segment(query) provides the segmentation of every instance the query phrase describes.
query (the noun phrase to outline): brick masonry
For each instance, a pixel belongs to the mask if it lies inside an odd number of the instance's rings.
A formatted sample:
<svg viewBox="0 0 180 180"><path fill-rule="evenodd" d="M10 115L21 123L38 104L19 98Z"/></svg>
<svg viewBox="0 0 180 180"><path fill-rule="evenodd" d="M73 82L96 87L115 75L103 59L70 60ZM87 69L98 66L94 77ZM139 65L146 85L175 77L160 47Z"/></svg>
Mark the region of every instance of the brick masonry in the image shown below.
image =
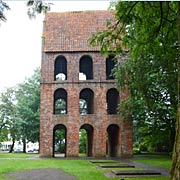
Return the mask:
<svg viewBox="0 0 180 180"><path fill-rule="evenodd" d="M123 122L120 116L115 114L111 115L107 114L106 95L108 90L112 88L116 88L116 80L106 80L106 58L97 51L89 51L53 52L46 49L42 53L41 78L41 93L40 116L40 157L52 157L54 153L53 150L53 139L54 127L59 124L63 125L67 128L66 135L66 157L79 157L79 131L82 126L86 124L90 125L93 129L92 138L92 157L106 157L107 148L106 142L107 132L107 128L111 125L115 125L119 128L117 140L117 152L116 156L121 157L128 157L132 156L132 146L133 142L132 127L132 122ZM91 89L94 93L94 114L80 115L79 110L79 93L86 88ZM67 98L67 114L61 115L57 115L53 114L54 98L54 92L60 88L65 89L68 95ZM83 55L87 55L91 57L93 61L93 80L79 80L79 61ZM54 81L54 65L56 57L60 55L65 57L67 61L67 80L63 81ZM120 100L127 97L128 93L120 92L119 95ZM46 43L46 38L44 42Z"/></svg>

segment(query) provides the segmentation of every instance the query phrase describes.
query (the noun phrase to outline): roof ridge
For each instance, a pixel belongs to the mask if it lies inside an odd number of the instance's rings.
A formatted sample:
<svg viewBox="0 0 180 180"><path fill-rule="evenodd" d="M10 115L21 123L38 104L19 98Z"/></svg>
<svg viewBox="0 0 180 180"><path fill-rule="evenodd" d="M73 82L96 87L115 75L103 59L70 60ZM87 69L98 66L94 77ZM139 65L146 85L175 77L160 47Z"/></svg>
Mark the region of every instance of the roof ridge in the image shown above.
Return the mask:
<svg viewBox="0 0 180 180"><path fill-rule="evenodd" d="M69 11L55 12L48 12L45 14L65 14L76 13L80 13L93 12L112 12L115 10L84 10L80 11L82 10L79 10L75 11Z"/></svg>

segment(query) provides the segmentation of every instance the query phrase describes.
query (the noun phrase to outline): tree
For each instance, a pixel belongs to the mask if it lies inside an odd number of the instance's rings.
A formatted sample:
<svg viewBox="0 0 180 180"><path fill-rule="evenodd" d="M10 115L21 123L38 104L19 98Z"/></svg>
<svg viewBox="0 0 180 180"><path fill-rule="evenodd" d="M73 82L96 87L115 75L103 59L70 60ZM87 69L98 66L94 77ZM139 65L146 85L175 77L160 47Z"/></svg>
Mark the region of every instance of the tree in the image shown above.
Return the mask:
<svg viewBox="0 0 180 180"><path fill-rule="evenodd" d="M6 21L7 20L4 14L4 10L10 10L9 6L6 4L8 3L6 3L1 0L0 1L0 20L2 21Z"/></svg>
<svg viewBox="0 0 180 180"><path fill-rule="evenodd" d="M45 0L27 0L27 4L26 4L28 8L27 11L28 16L31 18L37 17L36 16L36 15L41 13L45 13L50 10L50 5L51 7L52 3L47 3L43 1ZM0 21L6 21L7 19L4 13L6 9L7 10L11 10L10 9L9 5L2 0L0 0Z"/></svg>
<svg viewBox="0 0 180 180"><path fill-rule="evenodd" d="M176 123L176 136L174 148L173 163L171 174L171 180L179 179L180 175L180 171L179 167L180 161L180 146L179 148L180 140L180 122L180 118L176 116L175 109L177 109L177 90L175 82L177 82L177 65L179 60L179 48L178 29L177 16L178 7L180 3L174 2L123 2L119 1L115 6L115 20L108 21L106 30L98 33L92 39L91 43L96 45L101 44L101 51L108 55L109 52L117 54L123 54L125 58L116 65L115 71L115 75L118 80L118 86L121 88L128 88L132 96L119 107L128 107L128 109L123 108L122 113L127 114L127 110L133 110L132 114L138 123L140 118L136 115L142 115L146 118L144 122L139 121L143 123L151 119L150 127L154 123L154 127L158 124L164 128L172 125ZM136 113L139 108L135 106L142 101L145 108L140 114ZM178 16L180 19L180 14ZM180 115L180 110L178 112Z"/></svg>
<svg viewBox="0 0 180 180"><path fill-rule="evenodd" d="M66 101L64 99L60 98L61 99L57 99L55 102L55 111L54 109L55 113L56 114L66 114Z"/></svg>
<svg viewBox="0 0 180 180"><path fill-rule="evenodd" d="M66 150L64 149L66 148L65 145L66 142L64 141L66 141L65 136L66 136L65 133L66 133L64 129L57 129L55 132L55 136L54 134L55 140L55 149L56 151L61 153L65 153Z"/></svg>
<svg viewBox="0 0 180 180"><path fill-rule="evenodd" d="M0 129L3 131L5 131L9 133L12 139L12 143L11 148L9 152L11 153L13 150L15 141L17 138L17 128L16 119L17 121L16 114L16 109L15 104L16 106L15 92L15 88L7 88L2 94L1 92L0 101L0 107L1 121L3 125L4 128ZM4 134L1 134L1 138L2 136Z"/></svg>
<svg viewBox="0 0 180 180"><path fill-rule="evenodd" d="M18 90L16 92L16 98L17 102L16 106L17 112L16 116L18 117L17 121L18 127L18 132L20 136L23 141L24 147L24 153L25 151L25 147L26 141L36 142L39 141L39 128L40 108L40 70L39 68L34 71L34 73L31 77L26 79L23 83L18 86Z"/></svg>
<svg viewBox="0 0 180 180"><path fill-rule="evenodd" d="M79 137L80 137L79 152L82 153L86 153L87 149L87 133L85 129L80 129Z"/></svg>
<svg viewBox="0 0 180 180"><path fill-rule="evenodd" d="M47 3L43 1L45 0L27 0L27 6L29 7L27 13L28 11L28 14L30 18L36 17L36 15L41 13L45 13L50 10L50 5L52 5L52 3Z"/></svg>
<svg viewBox="0 0 180 180"><path fill-rule="evenodd" d="M26 152L26 141L36 142L39 141L39 129L40 107L40 69L38 68L31 77L26 79L23 83L19 84L19 86L11 88L7 88L2 94L1 92L0 101L0 127L1 125L0 133L1 137L0 139L4 139L4 135L9 133L11 137L13 142L10 151L12 153L15 141L16 140L22 140L24 146L23 151Z"/></svg>

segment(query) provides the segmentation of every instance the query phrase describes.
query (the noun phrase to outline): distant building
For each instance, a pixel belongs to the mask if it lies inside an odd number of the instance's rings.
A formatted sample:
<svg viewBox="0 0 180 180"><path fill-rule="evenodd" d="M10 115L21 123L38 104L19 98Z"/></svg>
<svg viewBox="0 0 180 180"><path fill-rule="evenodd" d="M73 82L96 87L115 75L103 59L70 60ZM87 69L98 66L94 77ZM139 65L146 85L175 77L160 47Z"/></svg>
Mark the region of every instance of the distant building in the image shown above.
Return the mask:
<svg viewBox="0 0 180 180"><path fill-rule="evenodd" d="M128 92L118 92L116 82L111 74L115 64L113 60L113 54L107 58L100 53L100 47L91 47L88 41L92 34L105 29L107 21L113 20L113 12L107 11L83 11L81 12L47 13L44 23L42 52L41 83L40 125L40 157L53 157L55 154L55 134L57 130L63 130L65 133L65 157L79 157L79 135L80 129L85 129L87 133L87 156L92 157L128 157L132 156L132 146L133 142L132 127L132 122L123 122L120 116L117 112L118 103L124 98L128 96Z"/></svg>
<svg viewBox="0 0 180 180"><path fill-rule="evenodd" d="M3 151L9 151L11 147L12 143L13 142L7 141L3 142L1 142L0 145L0 150Z"/></svg>
<svg viewBox="0 0 180 180"><path fill-rule="evenodd" d="M26 145L26 152L38 152L39 150L39 144L37 141L36 143L28 142ZM11 141L4 141L6 142L1 142L0 149L2 151L9 151L11 147L12 143ZM23 143L19 141L16 141L14 145L14 152L23 152Z"/></svg>

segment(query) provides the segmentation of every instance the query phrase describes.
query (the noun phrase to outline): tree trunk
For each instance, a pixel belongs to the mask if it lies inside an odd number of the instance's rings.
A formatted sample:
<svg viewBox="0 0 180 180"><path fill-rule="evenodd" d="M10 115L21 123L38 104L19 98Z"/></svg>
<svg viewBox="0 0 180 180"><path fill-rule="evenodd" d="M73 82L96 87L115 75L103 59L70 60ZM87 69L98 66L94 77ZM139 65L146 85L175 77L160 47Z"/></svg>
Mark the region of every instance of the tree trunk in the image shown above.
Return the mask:
<svg viewBox="0 0 180 180"><path fill-rule="evenodd" d="M23 139L23 153L26 153L26 139Z"/></svg>
<svg viewBox="0 0 180 180"><path fill-rule="evenodd" d="M179 180L180 178L180 2L178 2L178 19L177 17L178 21L178 36L179 44L178 42L179 47L179 51L178 66L178 112L176 126L176 133L174 145L173 157L173 161L171 170L171 174L169 175L171 175L170 179L173 180Z"/></svg>
<svg viewBox="0 0 180 180"><path fill-rule="evenodd" d="M14 148L15 140L15 138L13 138L12 141L13 141L11 147L9 151L9 153L12 153Z"/></svg>

